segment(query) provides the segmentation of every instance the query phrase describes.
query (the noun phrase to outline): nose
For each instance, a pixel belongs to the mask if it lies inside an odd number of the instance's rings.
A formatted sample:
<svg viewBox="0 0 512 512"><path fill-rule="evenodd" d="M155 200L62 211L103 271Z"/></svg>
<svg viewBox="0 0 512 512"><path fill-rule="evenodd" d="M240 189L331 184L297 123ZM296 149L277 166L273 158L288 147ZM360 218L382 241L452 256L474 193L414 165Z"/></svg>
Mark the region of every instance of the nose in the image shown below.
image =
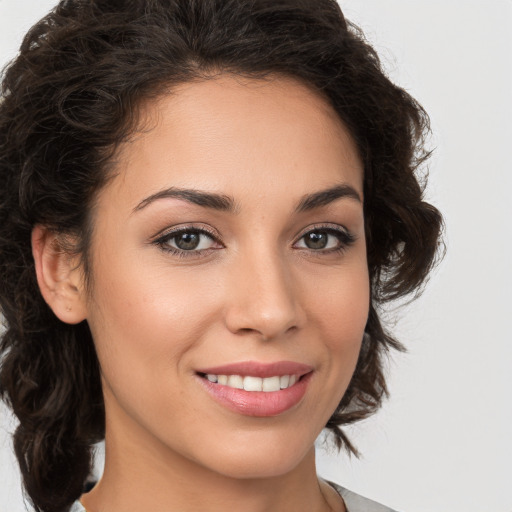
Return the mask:
<svg viewBox="0 0 512 512"><path fill-rule="evenodd" d="M269 251L263 255L261 251L257 254L245 255L240 254L235 265L231 268L228 293L229 297L227 309L225 313L225 321L228 329L232 332L238 334L255 334L265 340L270 340L278 338L300 327L303 323L304 315L299 303L297 291L297 284L294 279L290 268L283 259Z"/></svg>

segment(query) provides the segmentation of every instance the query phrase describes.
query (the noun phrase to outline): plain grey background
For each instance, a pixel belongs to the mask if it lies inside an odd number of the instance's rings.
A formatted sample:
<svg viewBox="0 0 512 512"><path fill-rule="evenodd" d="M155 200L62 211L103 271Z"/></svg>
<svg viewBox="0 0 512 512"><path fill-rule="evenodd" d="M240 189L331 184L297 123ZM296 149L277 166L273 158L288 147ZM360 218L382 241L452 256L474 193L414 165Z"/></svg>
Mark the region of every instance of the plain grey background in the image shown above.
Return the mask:
<svg viewBox="0 0 512 512"><path fill-rule="evenodd" d="M391 77L420 100L432 118L435 152L430 165L430 184L427 195L444 213L447 226L447 255L421 299L394 314L397 319L395 330L408 349L408 354L394 354L389 363L391 398L377 415L349 431L363 455L360 461L319 451L319 474L404 512L512 512L512 348L511 309L512 213L511 198L512 140L512 0L384 0L340 0L346 16L363 27L369 40L376 46ZM56 0L0 0L0 64L13 57L26 30L55 4ZM9 437L15 423L3 406L0 410L0 512L20 512L24 510L18 474Z"/></svg>

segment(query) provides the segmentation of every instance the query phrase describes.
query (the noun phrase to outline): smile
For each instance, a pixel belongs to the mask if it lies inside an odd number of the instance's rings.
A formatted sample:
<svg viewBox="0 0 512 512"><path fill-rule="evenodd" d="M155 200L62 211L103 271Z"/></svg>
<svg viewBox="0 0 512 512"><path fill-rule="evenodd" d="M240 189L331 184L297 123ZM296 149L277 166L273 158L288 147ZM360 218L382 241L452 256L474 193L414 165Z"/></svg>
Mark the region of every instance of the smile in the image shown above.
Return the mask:
<svg viewBox="0 0 512 512"><path fill-rule="evenodd" d="M314 372L313 367L300 363L288 361L281 361L273 363L262 363L249 361L220 366L200 369L196 374L205 391L213 400L229 410L245 416L268 417L279 415L299 405L305 396Z"/></svg>
<svg viewBox="0 0 512 512"><path fill-rule="evenodd" d="M229 375L224 375L206 374L205 377L209 382L214 383L236 389L242 389L251 392L274 392L289 388L296 383L300 376L294 375L278 375L264 378L255 376Z"/></svg>

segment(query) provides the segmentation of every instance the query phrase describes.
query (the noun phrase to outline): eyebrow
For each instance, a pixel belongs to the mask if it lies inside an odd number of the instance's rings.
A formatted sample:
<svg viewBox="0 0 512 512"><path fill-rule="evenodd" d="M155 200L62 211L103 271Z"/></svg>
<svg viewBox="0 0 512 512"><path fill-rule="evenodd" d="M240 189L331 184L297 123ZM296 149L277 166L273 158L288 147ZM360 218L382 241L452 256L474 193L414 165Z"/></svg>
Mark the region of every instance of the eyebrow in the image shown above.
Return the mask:
<svg viewBox="0 0 512 512"><path fill-rule="evenodd" d="M201 191L194 189L184 189L173 187L160 191L146 198L142 201L134 208L133 212L139 211L146 207L155 201L166 198L177 198L199 206L216 210L234 213L237 209L233 198L229 196L221 194Z"/></svg>
<svg viewBox="0 0 512 512"><path fill-rule="evenodd" d="M133 213L141 210L157 200L168 198L177 198L202 207L230 213L237 213L239 210L233 197L227 195L211 192L207 192L194 189L186 189L171 187L151 195L143 200L133 209ZM361 197L355 189L349 185L345 184L340 184L302 197L294 210L299 213L308 211L325 206L341 198L350 198L362 203Z"/></svg>
<svg viewBox="0 0 512 512"><path fill-rule="evenodd" d="M349 198L354 199L360 203L362 203L362 199L356 190L351 186L347 184L341 184L307 195L302 197L297 206L295 211L301 213L325 206L341 198Z"/></svg>

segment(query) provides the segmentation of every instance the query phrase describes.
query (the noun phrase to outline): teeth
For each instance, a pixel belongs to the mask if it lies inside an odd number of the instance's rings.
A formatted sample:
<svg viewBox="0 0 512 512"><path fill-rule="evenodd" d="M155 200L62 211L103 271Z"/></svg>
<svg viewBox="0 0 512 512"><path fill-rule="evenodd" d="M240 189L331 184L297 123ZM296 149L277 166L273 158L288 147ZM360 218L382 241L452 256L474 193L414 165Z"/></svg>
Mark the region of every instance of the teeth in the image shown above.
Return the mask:
<svg viewBox="0 0 512 512"><path fill-rule="evenodd" d="M275 377L271 377L262 379L262 390L266 392L269 392L278 391L281 389L280 384L280 377L276 376Z"/></svg>
<svg viewBox="0 0 512 512"><path fill-rule="evenodd" d="M208 381L219 384L238 389L243 389L246 391L254 391L273 392L293 386L298 381L298 375L293 375L273 376L271 377L263 378L251 376L231 375L221 375L207 374L206 377Z"/></svg>
<svg viewBox="0 0 512 512"><path fill-rule="evenodd" d="M244 390L249 391L262 391L263 381L263 379L257 377L247 376L243 379L244 385Z"/></svg>
<svg viewBox="0 0 512 512"><path fill-rule="evenodd" d="M242 376L238 375L229 375L227 385L230 387L240 389L244 389L244 386L243 382L244 380Z"/></svg>

